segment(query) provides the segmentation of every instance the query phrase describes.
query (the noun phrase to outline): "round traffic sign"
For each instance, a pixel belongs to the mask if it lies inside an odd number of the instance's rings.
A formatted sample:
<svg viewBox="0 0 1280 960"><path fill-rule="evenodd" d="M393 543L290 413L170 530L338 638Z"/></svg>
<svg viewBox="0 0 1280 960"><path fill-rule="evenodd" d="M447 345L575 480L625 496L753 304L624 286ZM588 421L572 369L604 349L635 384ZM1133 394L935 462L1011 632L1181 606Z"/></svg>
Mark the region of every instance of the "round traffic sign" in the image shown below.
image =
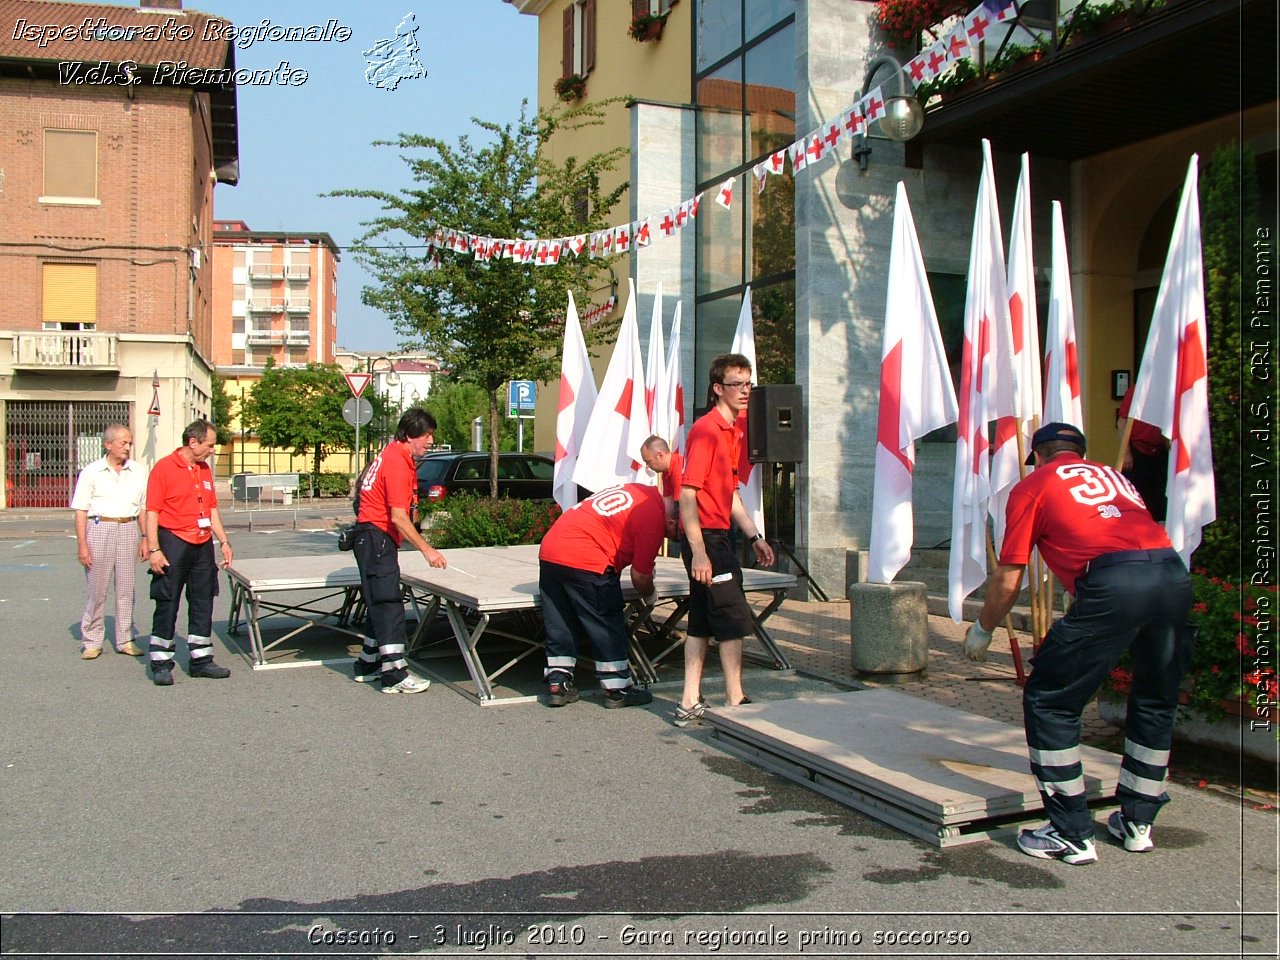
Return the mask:
<svg viewBox="0 0 1280 960"><path fill-rule="evenodd" d="M354 426L358 424L363 425L369 423L373 415L373 406L368 399L352 397L344 403L342 414L345 421Z"/></svg>

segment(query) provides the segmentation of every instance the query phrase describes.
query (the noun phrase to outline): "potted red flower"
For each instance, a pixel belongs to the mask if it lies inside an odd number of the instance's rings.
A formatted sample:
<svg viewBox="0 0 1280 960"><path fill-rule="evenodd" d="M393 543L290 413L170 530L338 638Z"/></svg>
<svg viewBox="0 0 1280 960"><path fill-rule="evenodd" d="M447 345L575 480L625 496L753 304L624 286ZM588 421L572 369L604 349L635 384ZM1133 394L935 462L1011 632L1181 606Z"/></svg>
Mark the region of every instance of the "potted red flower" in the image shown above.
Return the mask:
<svg viewBox="0 0 1280 960"><path fill-rule="evenodd" d="M659 39L666 22L668 14L643 14L634 17L628 29L628 35L639 42L655 41Z"/></svg>

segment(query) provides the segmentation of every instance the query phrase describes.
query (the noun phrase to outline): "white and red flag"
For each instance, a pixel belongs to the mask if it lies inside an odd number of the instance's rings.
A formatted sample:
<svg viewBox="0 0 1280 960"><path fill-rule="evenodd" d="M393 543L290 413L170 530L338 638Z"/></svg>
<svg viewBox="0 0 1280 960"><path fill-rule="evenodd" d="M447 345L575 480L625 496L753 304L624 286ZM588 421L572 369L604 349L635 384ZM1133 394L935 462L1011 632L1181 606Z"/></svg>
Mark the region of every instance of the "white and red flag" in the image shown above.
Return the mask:
<svg viewBox="0 0 1280 960"><path fill-rule="evenodd" d="M671 436L666 437L672 450L683 453L686 429L684 397L681 375L681 301L677 300L675 308L667 357L665 375L671 407L669 417Z"/></svg>
<svg viewBox="0 0 1280 960"><path fill-rule="evenodd" d="M969 261L961 368L949 570L948 608L953 621L963 622L963 600L984 582L987 574L986 522L991 489L989 446L987 436L989 421L1012 412L1011 391L1000 389L996 341L1009 327L1005 269L990 145L983 140L984 163L979 186Z"/></svg>
<svg viewBox="0 0 1280 960"><path fill-rule="evenodd" d="M662 286L659 280L655 291L649 332L645 381L645 405L651 433L660 436L670 443L670 432L669 427L671 402L666 377L667 360L662 329Z"/></svg>
<svg viewBox="0 0 1280 960"><path fill-rule="evenodd" d="M1010 373L1012 411L999 410L991 471L992 496L990 510L994 523L996 545L1002 544L1008 494L1023 475L1025 455L1034 431L1039 425L1042 408L1041 357L1035 289L1030 191L1029 155L1024 153L1021 159L1021 171L1016 191L1009 245L1007 273L1008 309L1011 340L997 343L999 369ZM1007 346L1012 352L1006 359L1002 350ZM1017 442L1020 430L1023 441Z"/></svg>
<svg viewBox="0 0 1280 960"><path fill-rule="evenodd" d="M807 161L807 144L803 138L792 143L787 149L788 156L790 157L793 175L803 169Z"/></svg>
<svg viewBox="0 0 1280 960"><path fill-rule="evenodd" d="M594 493L610 486L638 481L644 469L639 449L650 434L644 399L644 371L637 325L634 283L629 280L629 296L615 346L587 427L573 478L575 482Z"/></svg>
<svg viewBox="0 0 1280 960"><path fill-rule="evenodd" d="M553 479L553 496L562 509L568 509L577 503L577 486L573 481L573 475L578 459L587 425L596 401L597 391L572 292L568 293L556 429L556 443Z"/></svg>
<svg viewBox="0 0 1280 960"><path fill-rule="evenodd" d="M730 209L732 205L734 185L736 181L736 177L731 177L722 184L716 194L715 201L725 208Z"/></svg>
<svg viewBox="0 0 1280 960"><path fill-rule="evenodd" d="M1052 260L1049 310L1046 334L1044 423L1065 422L1083 429L1083 422L1075 327L1070 274L1061 204L1055 200L1052 204Z"/></svg>
<svg viewBox="0 0 1280 960"><path fill-rule="evenodd" d="M748 458L749 445L745 440L747 432L746 409L739 416L738 426L744 439L741 443L738 467L739 492L744 507L754 522L759 533L765 533L761 465L751 463ZM751 290L749 284L745 290L734 337L729 352L744 355L751 365L753 380L757 380L758 376L753 323Z"/></svg>
<svg viewBox="0 0 1280 960"><path fill-rule="evenodd" d="M1171 542L1189 568L1191 555L1200 544L1202 528L1217 519L1208 405L1206 316L1198 190L1198 156L1192 154L1150 328L1130 407L1130 418L1158 427L1170 441L1167 518L1165 526Z"/></svg>
<svg viewBox="0 0 1280 960"><path fill-rule="evenodd" d="M889 584L908 560L914 536L912 484L916 440L958 418L956 398L904 183L900 181L897 187L883 341L868 572L868 581Z"/></svg>

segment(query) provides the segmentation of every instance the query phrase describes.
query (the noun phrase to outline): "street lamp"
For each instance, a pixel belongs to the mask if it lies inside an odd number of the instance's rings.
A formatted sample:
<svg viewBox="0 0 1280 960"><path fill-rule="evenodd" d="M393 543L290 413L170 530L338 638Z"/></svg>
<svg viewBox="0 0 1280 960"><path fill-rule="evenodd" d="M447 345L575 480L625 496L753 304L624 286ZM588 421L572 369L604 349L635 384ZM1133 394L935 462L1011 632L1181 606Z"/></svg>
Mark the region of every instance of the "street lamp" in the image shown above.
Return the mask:
<svg viewBox="0 0 1280 960"><path fill-rule="evenodd" d="M891 67L897 80L899 93L886 97L884 115L877 121L882 135L899 143L909 140L920 132L924 123L924 110L915 94L914 85L904 67L892 55L881 55L868 64L861 91L855 99L860 99L870 89L873 76L881 67ZM861 133L855 138L853 156L858 162L860 171L867 170L871 149L869 142L869 133Z"/></svg>

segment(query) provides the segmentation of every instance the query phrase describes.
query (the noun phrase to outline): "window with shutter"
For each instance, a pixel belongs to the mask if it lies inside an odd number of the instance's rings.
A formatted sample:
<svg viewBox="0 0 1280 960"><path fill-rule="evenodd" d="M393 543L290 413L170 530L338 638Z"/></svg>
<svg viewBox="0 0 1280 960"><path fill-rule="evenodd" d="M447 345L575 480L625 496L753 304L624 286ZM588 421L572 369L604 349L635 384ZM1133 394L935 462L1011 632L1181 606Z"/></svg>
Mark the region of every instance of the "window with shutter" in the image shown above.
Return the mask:
<svg viewBox="0 0 1280 960"><path fill-rule="evenodd" d="M97 266L93 264L62 264L48 263L43 265L42 327L49 330L92 330L96 328L97 312Z"/></svg>
<svg viewBox="0 0 1280 960"><path fill-rule="evenodd" d="M647 15L651 13L651 0L632 0L632 19Z"/></svg>
<svg viewBox="0 0 1280 960"><path fill-rule="evenodd" d="M595 63L596 35L596 0L587 0L582 4L583 20L583 75L589 73L594 69Z"/></svg>
<svg viewBox="0 0 1280 960"><path fill-rule="evenodd" d="M97 134L93 131L45 129L44 134L44 182L42 199L97 200Z"/></svg>
<svg viewBox="0 0 1280 960"><path fill-rule="evenodd" d="M569 76L575 72L574 53L575 10L576 5L572 3L564 9L562 22L563 36L562 65L562 76Z"/></svg>

